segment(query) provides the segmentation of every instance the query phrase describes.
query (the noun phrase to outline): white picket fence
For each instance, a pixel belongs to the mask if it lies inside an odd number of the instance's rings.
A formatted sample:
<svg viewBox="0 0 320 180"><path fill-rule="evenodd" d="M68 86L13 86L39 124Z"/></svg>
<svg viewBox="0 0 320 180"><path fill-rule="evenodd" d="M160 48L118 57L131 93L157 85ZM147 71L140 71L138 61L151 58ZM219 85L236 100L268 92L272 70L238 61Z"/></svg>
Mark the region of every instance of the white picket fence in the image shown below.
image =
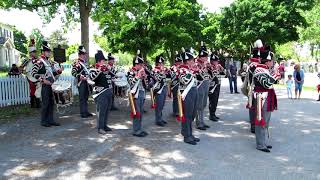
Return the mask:
<svg viewBox="0 0 320 180"><path fill-rule="evenodd" d="M28 104L30 100L29 89L29 85L27 80L25 76L11 76L13 77L8 77L0 78L0 107L23 104ZM64 80L69 81L72 85L72 91L73 95L78 95L78 90L75 83L74 82L74 77L72 76L63 76L59 77L59 80Z"/></svg>

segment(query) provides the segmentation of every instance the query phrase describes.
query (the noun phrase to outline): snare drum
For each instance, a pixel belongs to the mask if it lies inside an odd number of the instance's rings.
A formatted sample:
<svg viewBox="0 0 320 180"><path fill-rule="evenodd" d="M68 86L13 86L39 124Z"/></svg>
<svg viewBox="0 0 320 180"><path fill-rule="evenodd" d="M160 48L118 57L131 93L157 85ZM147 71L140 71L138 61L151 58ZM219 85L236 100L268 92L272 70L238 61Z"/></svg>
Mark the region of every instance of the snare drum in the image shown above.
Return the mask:
<svg viewBox="0 0 320 180"><path fill-rule="evenodd" d="M68 81L58 80L52 84L52 89L54 94L54 98L57 105L59 108L59 105L62 106L70 105L72 102L72 92L71 83Z"/></svg>
<svg viewBox="0 0 320 180"><path fill-rule="evenodd" d="M120 72L116 73L116 75L117 78L113 81L114 83L114 91L113 91L115 96L120 97L126 97L127 95L127 91L129 87L129 86L126 75L124 72Z"/></svg>

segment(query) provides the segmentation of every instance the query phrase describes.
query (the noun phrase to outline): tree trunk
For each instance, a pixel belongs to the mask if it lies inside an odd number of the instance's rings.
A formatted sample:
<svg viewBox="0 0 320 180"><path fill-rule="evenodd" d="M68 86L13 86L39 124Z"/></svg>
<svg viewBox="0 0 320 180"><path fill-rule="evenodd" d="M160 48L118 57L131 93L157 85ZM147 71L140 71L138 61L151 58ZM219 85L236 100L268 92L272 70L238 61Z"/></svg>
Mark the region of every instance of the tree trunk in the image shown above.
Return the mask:
<svg viewBox="0 0 320 180"><path fill-rule="evenodd" d="M80 12L81 31L81 42L85 47L87 52L89 53L89 18L91 7L91 5L87 5L86 0L79 0Z"/></svg>

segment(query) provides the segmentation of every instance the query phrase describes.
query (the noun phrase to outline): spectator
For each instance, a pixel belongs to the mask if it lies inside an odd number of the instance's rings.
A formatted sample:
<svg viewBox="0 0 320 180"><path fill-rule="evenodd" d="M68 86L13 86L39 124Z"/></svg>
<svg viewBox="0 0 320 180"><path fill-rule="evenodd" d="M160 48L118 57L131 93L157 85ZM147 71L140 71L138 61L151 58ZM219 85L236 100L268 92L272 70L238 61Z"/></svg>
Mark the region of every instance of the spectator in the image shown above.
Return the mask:
<svg viewBox="0 0 320 180"><path fill-rule="evenodd" d="M229 66L227 67L228 71L227 77L228 75L230 90L230 92L232 95L234 91L236 94L240 94L239 93L237 90L237 67L234 61L233 62L233 58L231 58L229 62Z"/></svg>
<svg viewBox="0 0 320 180"><path fill-rule="evenodd" d="M19 70L19 69L16 64L12 64L12 66L8 74L10 76L19 76L21 74Z"/></svg>
<svg viewBox="0 0 320 180"><path fill-rule="evenodd" d="M287 90L288 98L292 99L292 83L293 85L292 75L288 75L288 80L286 82L287 86Z"/></svg>
<svg viewBox="0 0 320 180"><path fill-rule="evenodd" d="M298 64L294 67L293 78L294 76L295 86L295 99L297 99L297 97L300 99L302 88L304 81L304 72L301 68L300 64Z"/></svg>
<svg viewBox="0 0 320 180"><path fill-rule="evenodd" d="M239 71L239 75L241 78L241 79L243 83L247 74L247 70L248 66L245 62L242 67Z"/></svg>
<svg viewBox="0 0 320 180"><path fill-rule="evenodd" d="M281 76L281 80L280 78L281 83L285 84L284 83L285 75L285 66L283 60L280 64L279 68L279 72Z"/></svg>

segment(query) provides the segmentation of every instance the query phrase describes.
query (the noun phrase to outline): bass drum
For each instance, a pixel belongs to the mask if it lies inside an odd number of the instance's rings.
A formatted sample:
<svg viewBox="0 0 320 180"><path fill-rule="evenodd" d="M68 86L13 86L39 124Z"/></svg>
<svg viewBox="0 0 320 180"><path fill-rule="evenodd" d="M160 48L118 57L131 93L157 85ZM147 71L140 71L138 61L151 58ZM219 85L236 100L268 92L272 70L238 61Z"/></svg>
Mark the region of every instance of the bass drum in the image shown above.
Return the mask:
<svg viewBox="0 0 320 180"><path fill-rule="evenodd" d="M26 66L26 75L29 80L33 82L37 82L37 78L36 80L32 75L32 70L34 63L33 65L32 60L30 60Z"/></svg>

